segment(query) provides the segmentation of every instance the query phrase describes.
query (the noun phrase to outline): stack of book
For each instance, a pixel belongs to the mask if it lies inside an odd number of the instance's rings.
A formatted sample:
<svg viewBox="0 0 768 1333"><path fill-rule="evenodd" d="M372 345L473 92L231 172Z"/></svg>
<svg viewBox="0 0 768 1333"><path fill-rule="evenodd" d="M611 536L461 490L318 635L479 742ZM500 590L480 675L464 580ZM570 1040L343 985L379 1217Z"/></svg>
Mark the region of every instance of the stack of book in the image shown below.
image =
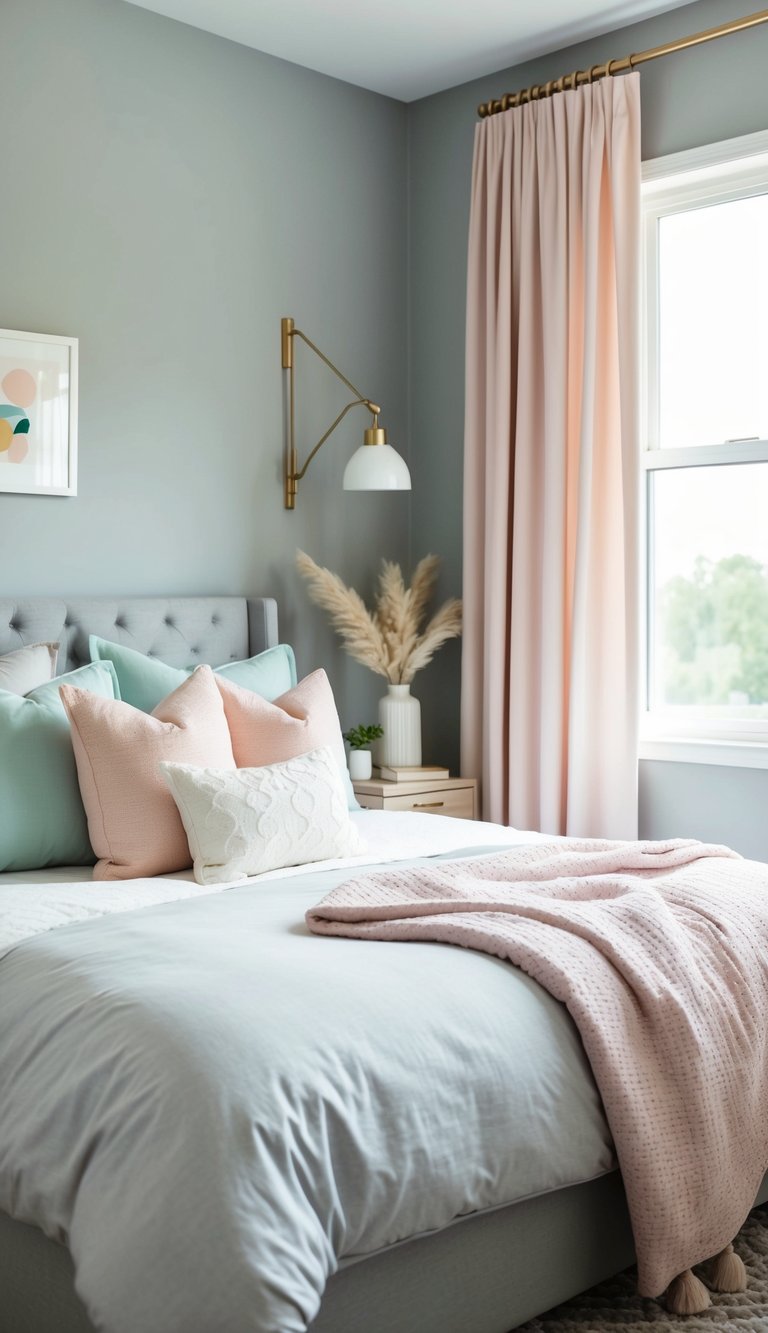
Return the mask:
<svg viewBox="0 0 768 1333"><path fill-rule="evenodd" d="M374 770L374 775L382 780L396 782L413 782L446 779L450 776L449 769L441 766L416 766L382 765Z"/></svg>

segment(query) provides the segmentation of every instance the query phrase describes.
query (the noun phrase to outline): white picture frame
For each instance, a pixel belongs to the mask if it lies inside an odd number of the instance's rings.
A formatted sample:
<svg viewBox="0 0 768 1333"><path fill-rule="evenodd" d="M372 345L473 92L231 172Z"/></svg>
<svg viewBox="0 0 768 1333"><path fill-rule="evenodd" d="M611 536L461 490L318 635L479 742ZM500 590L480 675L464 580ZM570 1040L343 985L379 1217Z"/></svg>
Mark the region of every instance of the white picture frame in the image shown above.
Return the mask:
<svg viewBox="0 0 768 1333"><path fill-rule="evenodd" d="M73 337L0 329L0 492L37 495L76 496L77 487L78 339Z"/></svg>

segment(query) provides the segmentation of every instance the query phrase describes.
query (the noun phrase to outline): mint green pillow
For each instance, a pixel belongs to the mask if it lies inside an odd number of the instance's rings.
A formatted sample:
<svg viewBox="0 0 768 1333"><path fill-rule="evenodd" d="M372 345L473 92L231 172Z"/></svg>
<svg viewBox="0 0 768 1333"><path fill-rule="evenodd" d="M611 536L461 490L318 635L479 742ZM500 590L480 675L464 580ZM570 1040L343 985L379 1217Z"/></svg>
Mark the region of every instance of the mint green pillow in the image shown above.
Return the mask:
<svg viewBox="0 0 768 1333"><path fill-rule="evenodd" d="M95 858L89 839L86 816L81 799L69 725L57 688L65 682L107 698L120 698L115 670L109 662L92 663L37 687L24 697L0 689L0 871L13 871L59 865L93 865Z"/></svg>
<svg viewBox="0 0 768 1333"><path fill-rule="evenodd" d="M89 636L91 662L108 661L114 665L120 690L120 698L141 711L149 713L190 675L196 667L175 668L128 647L107 641L94 635ZM214 669L218 673L271 702L297 684L296 664L292 648L284 644L269 649L247 660L228 663Z"/></svg>

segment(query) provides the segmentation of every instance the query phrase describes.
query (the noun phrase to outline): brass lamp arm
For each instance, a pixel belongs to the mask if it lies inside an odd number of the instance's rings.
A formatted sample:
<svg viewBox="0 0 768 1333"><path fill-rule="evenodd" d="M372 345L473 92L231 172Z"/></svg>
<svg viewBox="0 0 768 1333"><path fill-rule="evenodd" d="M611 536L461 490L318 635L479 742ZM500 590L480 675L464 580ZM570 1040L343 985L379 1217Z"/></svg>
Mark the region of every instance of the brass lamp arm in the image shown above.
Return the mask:
<svg viewBox="0 0 768 1333"><path fill-rule="evenodd" d="M363 405L373 414L373 430L377 432L376 442L385 442L385 433L378 428L379 406L360 393L358 389L306 335L303 331L295 327L293 319L285 316L281 321L281 353L283 369L289 372L289 418L288 449L284 477L285 487L284 496L285 508L294 509L298 484L304 477L311 462L319 450L353 406ZM308 455L303 467L299 469L295 438L295 393L293 341L298 335L304 342L333 373L342 382L353 392L355 398L345 406ZM373 432L365 432L367 436Z"/></svg>
<svg viewBox="0 0 768 1333"><path fill-rule="evenodd" d="M291 336L299 336L305 343L329 368L356 396L356 401L366 403L368 400L362 395L360 390L349 381L332 362L300 329L294 327L291 331Z"/></svg>
<svg viewBox="0 0 768 1333"><path fill-rule="evenodd" d="M358 405L364 405L371 411L376 419L379 410L378 406L365 398L359 397L346 405L310 452L302 468L298 471L289 474L291 480L297 482L303 479L312 460L321 447L352 408Z"/></svg>

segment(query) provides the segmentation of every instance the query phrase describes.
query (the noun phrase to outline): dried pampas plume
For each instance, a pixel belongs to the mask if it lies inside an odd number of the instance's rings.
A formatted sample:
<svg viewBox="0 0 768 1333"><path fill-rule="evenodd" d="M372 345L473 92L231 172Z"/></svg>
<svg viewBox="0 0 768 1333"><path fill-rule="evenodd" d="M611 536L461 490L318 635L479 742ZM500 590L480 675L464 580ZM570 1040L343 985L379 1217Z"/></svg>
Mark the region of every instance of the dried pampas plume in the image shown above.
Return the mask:
<svg viewBox="0 0 768 1333"><path fill-rule="evenodd" d="M338 575L318 565L302 550L296 556L298 570L307 580L311 598L327 611L349 654L356 660L392 683L411 683L416 672L428 664L439 647L449 639L461 635L462 611L460 599L450 599L437 612L422 631L422 624L435 586L440 559L432 554L424 557L416 567L410 587L406 589L400 565L383 560L374 612L369 611L359 594L345 585Z"/></svg>

